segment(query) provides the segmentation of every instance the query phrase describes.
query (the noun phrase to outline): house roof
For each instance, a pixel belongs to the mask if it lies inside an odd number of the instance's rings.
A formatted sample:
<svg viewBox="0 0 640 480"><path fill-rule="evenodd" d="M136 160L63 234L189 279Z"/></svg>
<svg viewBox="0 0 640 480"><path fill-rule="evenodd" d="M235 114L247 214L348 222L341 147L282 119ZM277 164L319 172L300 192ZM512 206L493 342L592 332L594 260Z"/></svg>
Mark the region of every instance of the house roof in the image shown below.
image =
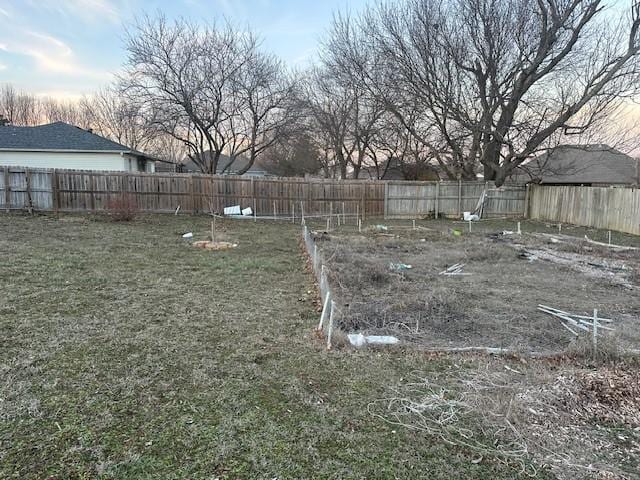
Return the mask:
<svg viewBox="0 0 640 480"><path fill-rule="evenodd" d="M602 143L595 145L560 145L522 165L515 176L521 178L526 175L531 179L541 183L564 184L640 184L640 161Z"/></svg>
<svg viewBox="0 0 640 480"><path fill-rule="evenodd" d="M396 159L392 158L384 161L378 166L377 170L375 166L366 166L361 169L359 176L361 178L368 179L366 178L374 179L378 179L378 175L382 175L381 180L406 180L402 167Z"/></svg>
<svg viewBox="0 0 640 480"><path fill-rule="evenodd" d="M238 172L246 167L250 160L245 157L240 156L233 160L228 155L221 154L218 160L216 171L217 174L237 174ZM200 172L200 168L190 159L185 159L182 163L182 167L184 171ZM246 174L257 173L267 175L269 175L269 172L258 164L254 163L247 171ZM209 157L212 152L205 152L205 156Z"/></svg>
<svg viewBox="0 0 640 480"><path fill-rule="evenodd" d="M71 151L94 152L111 152L128 153L151 158L147 155L88 131L63 122L54 123L37 126L0 126L0 150L9 151Z"/></svg>

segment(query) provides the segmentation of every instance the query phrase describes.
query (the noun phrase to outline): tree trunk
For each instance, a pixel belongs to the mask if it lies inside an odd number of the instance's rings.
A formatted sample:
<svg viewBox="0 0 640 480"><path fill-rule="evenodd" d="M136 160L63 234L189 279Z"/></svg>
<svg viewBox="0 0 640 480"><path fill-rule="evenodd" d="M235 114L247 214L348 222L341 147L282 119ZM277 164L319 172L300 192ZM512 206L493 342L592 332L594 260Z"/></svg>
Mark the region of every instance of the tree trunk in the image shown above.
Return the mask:
<svg viewBox="0 0 640 480"><path fill-rule="evenodd" d="M484 167L483 171L484 175L484 180L487 181L492 181L496 179L496 175L497 173L495 169L489 165L485 164L482 166Z"/></svg>

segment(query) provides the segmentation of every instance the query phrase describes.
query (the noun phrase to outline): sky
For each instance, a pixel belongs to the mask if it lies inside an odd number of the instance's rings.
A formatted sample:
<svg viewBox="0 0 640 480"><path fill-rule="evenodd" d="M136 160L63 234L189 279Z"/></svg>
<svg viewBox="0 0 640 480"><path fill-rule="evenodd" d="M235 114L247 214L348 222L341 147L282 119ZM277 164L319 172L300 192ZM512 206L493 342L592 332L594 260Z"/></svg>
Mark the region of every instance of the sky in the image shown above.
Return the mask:
<svg viewBox="0 0 640 480"><path fill-rule="evenodd" d="M367 0L109 0L0 0L0 84L10 83L19 89L37 94L70 99L88 94L109 83L127 58L123 47L125 26L132 24L137 16L161 12L170 18L184 17L197 22L209 22L216 19L227 18L242 28L248 26L262 37L264 48L278 55L292 66L304 67L312 61L320 38L329 27L333 12L340 10L359 11Z"/></svg>

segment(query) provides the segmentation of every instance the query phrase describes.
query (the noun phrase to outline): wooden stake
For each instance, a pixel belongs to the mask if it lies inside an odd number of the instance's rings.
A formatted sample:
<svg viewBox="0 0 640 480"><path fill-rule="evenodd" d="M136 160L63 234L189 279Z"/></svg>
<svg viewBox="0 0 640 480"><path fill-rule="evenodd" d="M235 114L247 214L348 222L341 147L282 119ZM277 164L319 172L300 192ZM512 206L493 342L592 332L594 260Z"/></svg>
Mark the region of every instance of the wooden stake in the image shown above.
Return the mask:
<svg viewBox="0 0 640 480"><path fill-rule="evenodd" d="M211 223L211 234L212 242L215 242L215 232L216 224L215 226L216 220L215 214Z"/></svg>
<svg viewBox="0 0 640 480"><path fill-rule="evenodd" d="M345 206L345 202L342 202L342 213L343 217L342 220L342 224L345 225L346 223L346 217Z"/></svg>
<svg viewBox="0 0 640 480"><path fill-rule="evenodd" d="M612 235L610 229L608 232L608 244L611 245L611 237Z"/></svg>
<svg viewBox="0 0 640 480"><path fill-rule="evenodd" d="M468 221L469 227L469 232L473 231L472 230L472 226L471 228L472 221L470 220Z"/></svg>
<svg viewBox="0 0 640 480"><path fill-rule="evenodd" d="M304 202L302 201L300 201L301 219L301 224L304 225L305 225L304 205Z"/></svg>
<svg viewBox="0 0 640 480"><path fill-rule="evenodd" d="M412 221L412 229L415 230L416 230L416 223L415 219L413 220Z"/></svg>
<svg viewBox="0 0 640 480"><path fill-rule="evenodd" d="M330 217L328 217L326 221L326 231L329 232L330 228Z"/></svg>
<svg viewBox="0 0 640 480"><path fill-rule="evenodd" d="M358 218L358 228L360 234L362 231L362 222L360 218Z"/></svg>
<svg viewBox="0 0 640 480"><path fill-rule="evenodd" d="M291 217L292 223L295 223L295 203L293 202L291 202L292 211L292 215Z"/></svg>
<svg viewBox="0 0 640 480"><path fill-rule="evenodd" d="M273 207L274 219L278 218L277 217L276 204L275 200L273 203Z"/></svg>
<svg viewBox="0 0 640 480"><path fill-rule="evenodd" d="M520 235L521 235L522 231L521 230L521 223L519 220L517 223L517 234Z"/></svg>
<svg viewBox="0 0 640 480"><path fill-rule="evenodd" d="M562 228L562 224L560 222L558 225L558 233L561 233Z"/></svg>

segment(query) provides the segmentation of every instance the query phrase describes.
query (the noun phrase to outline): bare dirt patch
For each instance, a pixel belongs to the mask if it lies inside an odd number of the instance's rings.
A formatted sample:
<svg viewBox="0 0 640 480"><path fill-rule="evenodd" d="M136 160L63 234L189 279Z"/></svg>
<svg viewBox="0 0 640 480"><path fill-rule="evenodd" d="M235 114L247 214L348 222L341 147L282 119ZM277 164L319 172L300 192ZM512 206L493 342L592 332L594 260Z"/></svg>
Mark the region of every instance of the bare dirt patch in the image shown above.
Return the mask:
<svg viewBox="0 0 640 480"><path fill-rule="evenodd" d="M539 303L579 314L589 314L597 307L601 316L615 319L615 341L624 348L636 348L640 339L639 319L640 315L640 250L618 250L591 244L578 238L562 236L557 239L535 233L503 235L502 230L467 232L463 226L439 223L435 228L378 230L373 227L362 233L344 230L317 237L325 259L340 311L340 325L345 331L396 335L406 343L432 348L487 347L546 354L564 351L573 341L572 334L562 328L557 319L535 309ZM463 275L441 275L442 270L458 263L464 263Z"/></svg>

